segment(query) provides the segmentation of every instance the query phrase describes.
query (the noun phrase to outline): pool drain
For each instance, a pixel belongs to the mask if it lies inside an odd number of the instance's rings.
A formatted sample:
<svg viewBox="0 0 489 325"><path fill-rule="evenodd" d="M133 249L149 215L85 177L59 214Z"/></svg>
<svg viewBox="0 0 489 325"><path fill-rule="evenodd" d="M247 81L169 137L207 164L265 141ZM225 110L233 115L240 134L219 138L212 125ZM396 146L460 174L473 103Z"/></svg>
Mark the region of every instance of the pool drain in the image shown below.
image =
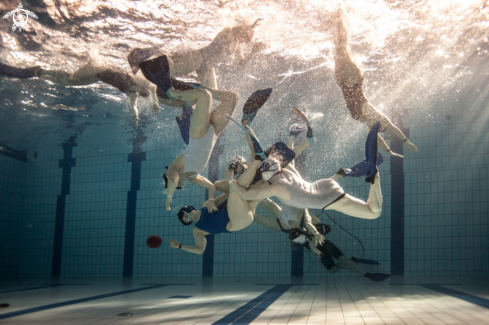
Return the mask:
<svg viewBox="0 0 489 325"><path fill-rule="evenodd" d="M117 315L119 316L132 316L132 313L121 313L119 314Z"/></svg>

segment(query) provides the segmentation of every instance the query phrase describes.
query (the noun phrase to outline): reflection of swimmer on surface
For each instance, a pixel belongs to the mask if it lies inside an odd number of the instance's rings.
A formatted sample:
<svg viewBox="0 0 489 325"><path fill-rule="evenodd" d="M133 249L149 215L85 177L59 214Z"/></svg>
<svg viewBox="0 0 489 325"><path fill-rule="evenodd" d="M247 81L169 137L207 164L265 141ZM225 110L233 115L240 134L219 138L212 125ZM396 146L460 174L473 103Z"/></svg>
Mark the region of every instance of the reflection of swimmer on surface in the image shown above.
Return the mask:
<svg viewBox="0 0 489 325"><path fill-rule="evenodd" d="M388 128L396 137L403 141L405 147L410 150L417 152L417 147L409 141L399 128L394 125L385 115L380 112L368 101L363 92L363 76L361 71L351 59L347 46L348 38L347 31L342 21L339 13L334 29L334 37L335 49L334 53L335 65L335 77L338 84L341 88L348 108L353 118L363 123L369 127L379 121L381 122L381 132ZM402 156L392 152L381 136L379 134L378 139L379 145L392 156L402 157Z"/></svg>
<svg viewBox="0 0 489 325"><path fill-rule="evenodd" d="M276 218L271 217L260 214L254 214L254 222L264 227L275 231L287 233L292 241L293 247L297 247L297 245L302 245L316 254L326 269L333 274L345 268L349 268L357 271L373 281L382 281L391 276L387 274L377 273L368 273L359 266L358 263L372 264L379 265L380 263L370 260L360 259L353 257L349 259L344 255L342 251L331 242L325 239L324 236L331 231L330 226L322 223L316 216L307 210L284 206L280 207L273 202L272 208L266 211L273 214ZM322 237L322 241L315 246L311 244L314 237ZM304 213L306 229L302 230L300 224ZM334 259L339 260L336 264Z"/></svg>
<svg viewBox="0 0 489 325"><path fill-rule="evenodd" d="M253 212L260 200L254 201L246 201L240 198L235 192L231 190L228 196L228 203L226 209L211 212L205 207L199 210L188 206L181 208L177 216L184 225L189 225L194 223L193 232L195 242L195 246L183 245L176 240L170 239L170 247L183 249L189 252L197 254L203 254L206 246L205 234L220 234L238 231L247 228L253 221ZM260 165L260 160L255 160L251 163L249 171L244 172L238 181L241 186L246 186L253 180L256 168ZM218 205L223 202L216 199L216 204Z"/></svg>
<svg viewBox="0 0 489 325"><path fill-rule="evenodd" d="M152 85L146 80L142 78L136 78L116 68L107 68L89 63L79 69L73 73L55 70L45 70L38 66L25 69L17 69L0 63L0 73L6 75L19 78L30 78L37 77L41 79L48 80L54 83L67 86L80 86L87 85L102 81L117 88L130 97L131 107L133 115L133 125L137 127L139 119L139 112L137 106L138 95L145 98L150 97L152 102L152 108L156 114L160 111L156 97L156 87Z"/></svg>
<svg viewBox="0 0 489 325"><path fill-rule="evenodd" d="M171 77L185 76L195 71L199 77L200 83L211 88L217 88L216 78L214 69L218 63L226 63L235 53L239 61L239 65L245 65L255 53L263 49L264 45L260 42L254 43L251 51L245 58L242 53L241 43L251 43L254 33L253 27L256 27L261 19L259 19L251 25L241 25L233 27L226 27L216 36L210 44L203 48L179 54L167 55L157 48L147 48L143 49L139 48L133 49L128 56L128 61L132 68L133 73L136 74L139 68L139 63L148 59L153 56L166 55L168 62Z"/></svg>
<svg viewBox="0 0 489 325"><path fill-rule="evenodd" d="M374 219L380 216L382 209L382 199L379 173L377 172L369 177L371 183L369 197L366 203L345 193L338 183L331 179L323 179L310 184L292 171L282 168L280 162L274 158L267 158L259 165L262 176L261 180L247 190L232 179L234 173L225 168L224 174L232 189L244 200L261 200L273 196L277 197L282 203L299 208L307 208L316 209L335 210L351 216L366 219ZM373 142L376 147L376 137L374 137L375 141Z"/></svg>
<svg viewBox="0 0 489 325"><path fill-rule="evenodd" d="M217 210L213 201L216 193L214 185L206 178L198 174L203 171L209 160L212 151L219 135L224 129L229 121L226 117L226 113L232 115L237 104L238 96L235 92L206 88L183 91L171 89L167 92L171 97L186 103L190 107L196 105L191 115L188 133L189 139L189 143L186 149L169 165L168 170L164 175L165 185L167 189L166 208L169 211L173 195L185 177L191 182L200 185L207 189L210 201L208 202L209 212ZM212 106L212 99L220 100L220 104L211 112Z"/></svg>

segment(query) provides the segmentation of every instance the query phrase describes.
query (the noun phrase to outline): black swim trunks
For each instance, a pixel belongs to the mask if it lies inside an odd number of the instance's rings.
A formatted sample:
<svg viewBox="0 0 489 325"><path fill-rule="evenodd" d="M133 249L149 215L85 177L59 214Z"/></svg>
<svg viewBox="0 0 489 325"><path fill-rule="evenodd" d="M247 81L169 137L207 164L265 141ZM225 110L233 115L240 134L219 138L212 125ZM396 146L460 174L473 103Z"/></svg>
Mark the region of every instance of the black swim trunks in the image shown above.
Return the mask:
<svg viewBox="0 0 489 325"><path fill-rule="evenodd" d="M322 254L321 261L325 268L329 270L333 268L335 265L335 263L333 259L334 258L338 260L340 256L344 255L339 248L338 248L331 242L325 239L324 243L320 245L317 246L317 248ZM307 242L303 245L310 250L309 242Z"/></svg>
<svg viewBox="0 0 489 325"><path fill-rule="evenodd" d="M350 112L352 116L355 120L359 120L363 115L363 105L368 101L364 95L363 90L363 82L364 80L362 75L360 82L355 83L352 87L348 87L343 84L340 85L346 102L346 105Z"/></svg>

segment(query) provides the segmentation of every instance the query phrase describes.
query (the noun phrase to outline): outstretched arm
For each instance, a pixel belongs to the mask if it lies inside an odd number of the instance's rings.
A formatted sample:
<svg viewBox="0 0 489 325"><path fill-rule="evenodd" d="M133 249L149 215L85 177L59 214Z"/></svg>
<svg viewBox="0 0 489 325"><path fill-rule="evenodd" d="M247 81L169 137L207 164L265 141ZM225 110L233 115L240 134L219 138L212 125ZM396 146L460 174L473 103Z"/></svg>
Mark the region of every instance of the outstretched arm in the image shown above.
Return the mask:
<svg viewBox="0 0 489 325"><path fill-rule="evenodd" d="M274 196L281 198L285 197L284 193L282 193L280 185L273 185L265 187L253 187L247 191L246 189L241 186L238 182L234 181L232 177L233 173L226 168L224 172L226 179L230 184L231 189L241 197L244 201L262 200L269 197Z"/></svg>
<svg viewBox="0 0 489 325"><path fill-rule="evenodd" d="M185 250L191 253L198 254L203 254L205 250L207 242L205 237L201 230L198 230L200 229L194 227L193 229L193 233L195 241L195 246L182 245L182 244L175 240L171 239L170 239L169 243L172 248L181 249Z"/></svg>
<svg viewBox="0 0 489 325"><path fill-rule="evenodd" d="M175 192L180 179L180 176L178 171L176 167L175 168L173 164L168 167L167 178L168 176L167 191L167 197L165 201L166 209L167 211L171 210L171 209L170 205L172 201L172 197L174 193Z"/></svg>
<svg viewBox="0 0 489 325"><path fill-rule="evenodd" d="M208 208L208 213L218 210L214 202L216 195L216 189L213 183L211 182L206 178L200 175L196 176L198 177L188 177L189 181L194 184L200 185L208 190L208 201L204 202L203 206Z"/></svg>
<svg viewBox="0 0 489 325"><path fill-rule="evenodd" d="M130 102L131 110L133 114L133 118L132 123L135 128L136 126L137 128L139 119L138 114L138 110L137 106L138 94L135 92L130 92L132 93L128 93L128 95L130 98Z"/></svg>

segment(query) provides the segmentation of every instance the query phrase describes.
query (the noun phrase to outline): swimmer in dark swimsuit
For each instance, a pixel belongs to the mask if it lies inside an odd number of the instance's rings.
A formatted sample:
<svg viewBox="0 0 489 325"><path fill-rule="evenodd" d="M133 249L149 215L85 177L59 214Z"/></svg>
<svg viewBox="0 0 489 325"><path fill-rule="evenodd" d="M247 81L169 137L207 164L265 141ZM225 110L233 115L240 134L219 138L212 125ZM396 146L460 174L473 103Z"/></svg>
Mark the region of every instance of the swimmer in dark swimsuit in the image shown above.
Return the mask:
<svg viewBox="0 0 489 325"><path fill-rule="evenodd" d="M348 39L347 31L341 18L340 12L334 28L334 37L335 49L334 53L335 65L335 77L338 84L341 88L348 108L353 118L365 124L370 128L377 122L381 121L381 132L386 129L390 130L394 135L403 141L405 147L410 150L417 152L417 147L409 141L399 128L394 125L385 115L380 112L368 101L363 92L363 78L362 73L355 63L351 59L347 46ZM378 144L392 156L403 157L400 155L392 152L379 133L378 138Z"/></svg>
<svg viewBox="0 0 489 325"><path fill-rule="evenodd" d="M304 209L298 210L295 216L290 216L288 222L284 222L281 208L273 202L275 206L273 209L267 209L266 211L273 214L275 218L260 214L254 214L254 222L264 227L272 230L289 234L289 238L293 241L294 246L302 245L317 255L323 265L329 272L333 274L343 269L348 268L358 271L365 277L377 282L383 281L391 276L390 275L381 273L369 273L362 269L357 263L361 263L379 265L380 263L371 260L354 258L356 257L347 258L342 251L331 242L322 237L330 232L331 228L327 225L323 224L317 217L306 209L306 217L311 225L306 229L312 228L321 235L322 239L317 245L313 245L313 237L308 234L310 238L298 232L295 238L291 238L295 229L299 229L299 226ZM339 262L335 263L334 259Z"/></svg>
<svg viewBox="0 0 489 325"><path fill-rule="evenodd" d="M116 68L110 68L98 66L89 63L79 69L73 73L55 70L45 70L38 66L26 69L19 69L5 65L0 63L0 73L11 76L22 78L28 78L37 77L41 79L48 80L54 83L67 86L79 86L92 84L101 81L111 85L117 88L130 97L131 110L133 114L132 124L137 127L139 119L139 112L137 106L138 95L144 98L151 97L153 111L157 114L160 110L156 96L156 87L142 77L134 77L127 73L120 71ZM26 71L32 72L26 77Z"/></svg>
<svg viewBox="0 0 489 325"><path fill-rule="evenodd" d="M227 209L214 212L209 212L207 207L203 207L200 211L188 206L181 208L177 216L184 225L189 225L194 223L193 233L195 241L195 246L183 245L176 240L170 239L169 243L171 247L178 249L183 249L189 252L197 254L203 254L206 246L206 241L205 236L209 234L218 234L238 231L247 228L253 221L253 212L260 201L246 201L241 199L236 193L231 190L228 197ZM254 177L256 169L261 162L255 159L250 165L250 169L242 174L238 181L241 186L246 186L251 183ZM218 205L223 202L217 200L214 202Z"/></svg>
<svg viewBox="0 0 489 325"><path fill-rule="evenodd" d="M241 43L251 43L254 33L254 29L258 24L261 19L258 19L253 25L243 25L232 27L227 27L217 34L213 41L208 45L202 49L171 55L167 55L171 77L185 76L195 71L199 78L201 84L211 88L217 88L217 84L215 74L215 68L218 63L226 63L235 53L241 66L246 64L254 54L264 49L264 43L254 43L250 52L245 58L242 53ZM166 55L157 48L137 48L132 50L128 57L128 61L132 68L133 73L136 74L139 68L139 63L148 59L153 56Z"/></svg>

